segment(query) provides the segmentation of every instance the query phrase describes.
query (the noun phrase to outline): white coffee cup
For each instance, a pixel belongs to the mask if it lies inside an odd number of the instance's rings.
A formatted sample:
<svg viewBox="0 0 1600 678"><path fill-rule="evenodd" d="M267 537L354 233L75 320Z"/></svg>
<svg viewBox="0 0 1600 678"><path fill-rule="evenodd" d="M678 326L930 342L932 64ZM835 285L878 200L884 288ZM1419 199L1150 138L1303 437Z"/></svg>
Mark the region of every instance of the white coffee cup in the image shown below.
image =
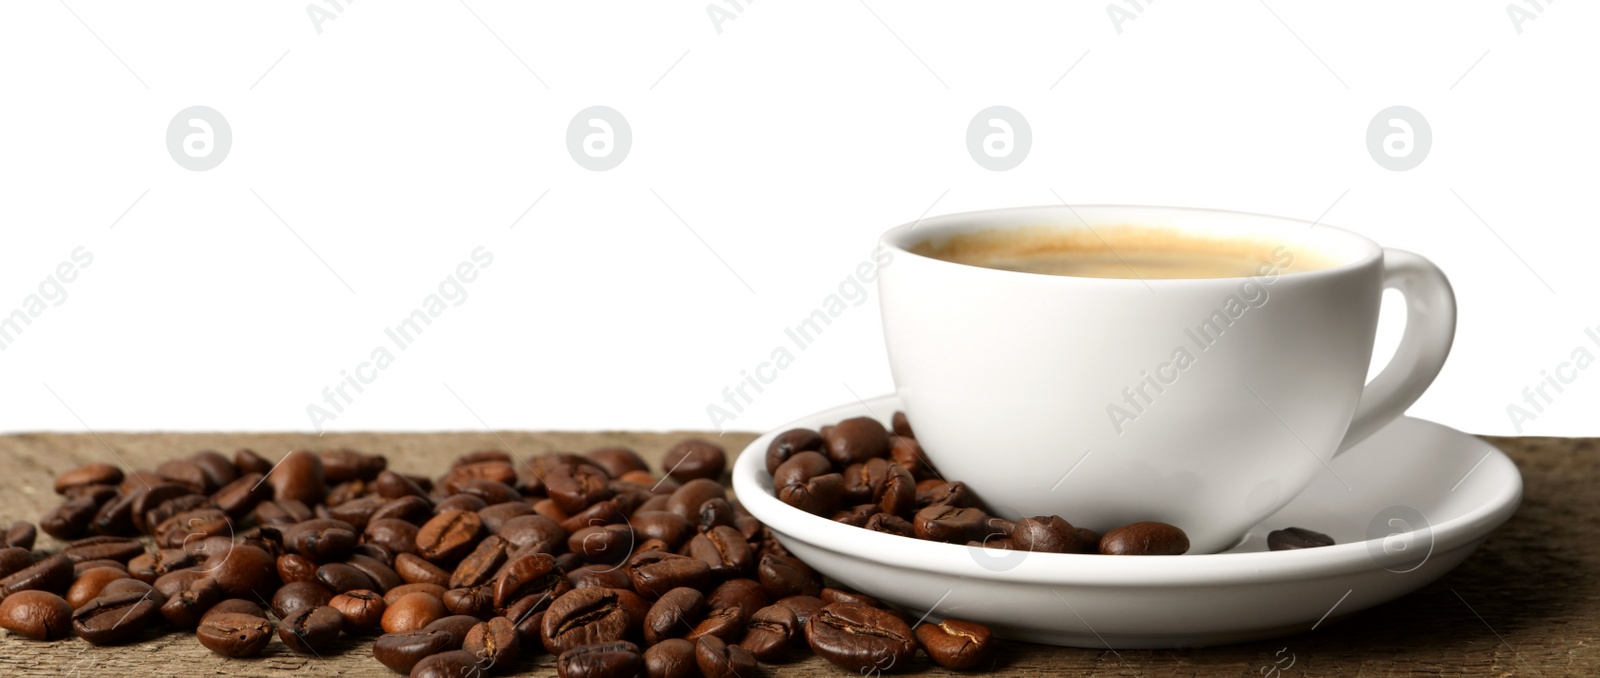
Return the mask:
<svg viewBox="0 0 1600 678"><path fill-rule="evenodd" d="M1004 518L1057 514L1075 525L1103 531L1139 521L1169 522L1187 532L1193 553L1211 553L1231 547L1250 527L1283 506L1320 474L1334 474L1328 461L1403 413L1431 383L1445 361L1454 336L1455 301L1447 278L1423 256L1389 248L1343 229L1292 219L1204 209L1120 206L1052 206L984 211L927 218L889 230L881 240L895 255L879 280L886 343L894 380L917 438L942 476L963 482ZM1274 243L1275 260L1251 277L1140 280L1042 275L966 265L915 254L912 247L980 230L1036 227L1098 230L1126 226L1172 229L1186 236ZM1393 360L1367 383L1383 288L1397 288L1406 299L1406 328ZM1298 261L1321 261L1323 268L1293 267Z"/></svg>

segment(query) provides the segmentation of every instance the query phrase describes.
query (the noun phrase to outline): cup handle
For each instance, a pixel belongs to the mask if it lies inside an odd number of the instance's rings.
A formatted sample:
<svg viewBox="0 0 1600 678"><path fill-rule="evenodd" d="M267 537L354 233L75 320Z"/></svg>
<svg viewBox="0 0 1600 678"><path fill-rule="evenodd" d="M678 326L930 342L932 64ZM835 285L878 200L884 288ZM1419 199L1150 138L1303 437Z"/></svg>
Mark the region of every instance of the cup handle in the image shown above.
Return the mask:
<svg viewBox="0 0 1600 678"><path fill-rule="evenodd" d="M1456 320L1456 305L1451 285L1445 276L1432 262L1421 256L1404 250L1385 248L1383 254L1383 288L1396 288L1405 296L1407 311L1404 333L1394 356L1385 368L1365 386L1351 423L1336 454L1341 453L1361 442L1402 414L1418 399L1439 373L1448 355L1453 342Z"/></svg>

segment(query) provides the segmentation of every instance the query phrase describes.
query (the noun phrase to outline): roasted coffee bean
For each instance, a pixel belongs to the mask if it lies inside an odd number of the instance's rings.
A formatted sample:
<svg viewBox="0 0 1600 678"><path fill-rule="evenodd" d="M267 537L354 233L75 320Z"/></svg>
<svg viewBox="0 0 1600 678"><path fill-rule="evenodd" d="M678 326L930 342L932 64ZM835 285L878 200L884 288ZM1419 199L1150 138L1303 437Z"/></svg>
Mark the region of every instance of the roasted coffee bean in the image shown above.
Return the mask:
<svg viewBox="0 0 1600 678"><path fill-rule="evenodd" d="M973 498L971 492L963 482L946 482L936 479L920 481L917 486L917 492L916 503L921 506L944 505L959 507L973 507Z"/></svg>
<svg viewBox="0 0 1600 678"><path fill-rule="evenodd" d="M1021 518L1016 522L1009 536L1016 549L1039 552L1062 553L1077 553L1083 549L1078 542L1075 527L1059 516L1036 516Z"/></svg>
<svg viewBox="0 0 1600 678"><path fill-rule="evenodd" d="M416 535L417 554L434 563L455 562L471 551L481 531L482 524L476 513L467 511L447 511L437 515L423 526Z"/></svg>
<svg viewBox="0 0 1600 678"><path fill-rule="evenodd" d="M913 515L916 509L916 498L915 481L911 472L902 466L891 464L888 468L887 477L881 492L878 497L878 504L884 513L903 518Z"/></svg>
<svg viewBox="0 0 1600 678"><path fill-rule="evenodd" d="M93 599L98 597L102 588L113 581L120 579L128 578L129 574L125 571L109 567L100 567L85 572L77 576L68 589L65 596L66 600L73 609L83 606Z"/></svg>
<svg viewBox="0 0 1600 678"><path fill-rule="evenodd" d="M357 480L369 481L375 479L378 474L386 469L387 461L383 456L366 454L348 449L337 449L317 452L317 455L322 463L326 483L332 485Z"/></svg>
<svg viewBox="0 0 1600 678"><path fill-rule="evenodd" d="M697 532L705 532L719 526L733 526L734 515L731 505L725 498L714 498L704 502L698 510L695 525Z"/></svg>
<svg viewBox="0 0 1600 678"><path fill-rule="evenodd" d="M702 636L696 642L696 660L702 674L707 678L755 678L758 674L756 659L743 647L736 645L729 645L717 636Z"/></svg>
<svg viewBox="0 0 1600 678"><path fill-rule="evenodd" d="M677 480L685 483L697 479L718 480L726 468L727 459L725 449L707 440L694 438L681 441L668 450L663 457L662 464L668 475Z"/></svg>
<svg viewBox="0 0 1600 678"><path fill-rule="evenodd" d="M410 673L411 678L478 678L485 675L485 669L474 655L464 650L452 650L426 657L417 663Z"/></svg>
<svg viewBox="0 0 1600 678"><path fill-rule="evenodd" d="M309 511L301 512L304 505L297 502L281 502L270 500L259 502L250 514L255 522L263 526L275 526L286 527L312 517Z"/></svg>
<svg viewBox="0 0 1600 678"><path fill-rule="evenodd" d="M361 633L378 628L387 605L379 593L368 590L352 590L332 597L328 604L339 612L343 620L343 630L347 633Z"/></svg>
<svg viewBox="0 0 1600 678"><path fill-rule="evenodd" d="M303 609L318 607L328 604L334 594L318 582L314 581L288 583L277 590L271 600L271 610L282 620Z"/></svg>
<svg viewBox="0 0 1600 678"><path fill-rule="evenodd" d="M843 500L852 504L879 503L888 477L888 469L891 463L881 458L874 458L862 463L853 464L843 470Z"/></svg>
<svg viewBox="0 0 1600 678"><path fill-rule="evenodd" d="M193 567L196 563L186 552L179 548L163 548L156 551L139 555L128 562L128 572L132 577L151 584L161 576L176 571Z"/></svg>
<svg viewBox="0 0 1600 678"><path fill-rule="evenodd" d="M153 587L169 599L186 590L200 579L208 577L209 573L197 567L173 571L159 577L152 583Z"/></svg>
<svg viewBox="0 0 1600 678"><path fill-rule="evenodd" d="M516 500L489 505L478 512L486 533L493 534L498 534L507 520L533 514L531 505L524 501Z"/></svg>
<svg viewBox="0 0 1600 678"><path fill-rule="evenodd" d="M939 504L920 509L915 515L913 526L916 536L922 539L960 544L983 539L986 534L986 515L978 509L957 507Z"/></svg>
<svg viewBox="0 0 1600 678"><path fill-rule="evenodd" d="M241 518L249 514L256 505L272 496L273 487L263 482L263 475L251 473L238 478L217 490L210 498L211 503L234 518Z"/></svg>
<svg viewBox="0 0 1600 678"><path fill-rule="evenodd" d="M91 532L102 535L122 535L135 531L132 509L139 497L140 492L120 494L100 506L90 525Z"/></svg>
<svg viewBox="0 0 1600 678"><path fill-rule="evenodd" d="M272 593L272 588L277 583L274 557L258 547L247 545L240 545L233 548L230 552L210 557L202 567L212 576L229 596L237 597L257 595L264 597Z"/></svg>
<svg viewBox="0 0 1600 678"><path fill-rule="evenodd" d="M38 527L51 536L65 540L78 538L88 533L89 525L100 508L92 495L70 496L40 519Z"/></svg>
<svg viewBox="0 0 1600 678"><path fill-rule="evenodd" d="M168 481L182 484L189 487L196 493L208 493L218 488L208 486L208 479L200 467L191 460L169 460L158 465L156 473Z"/></svg>
<svg viewBox="0 0 1600 678"><path fill-rule="evenodd" d="M107 502L119 494L119 489L115 485L97 484L91 484L70 489L65 496L70 499L87 497L97 506Z"/></svg>
<svg viewBox="0 0 1600 678"><path fill-rule="evenodd" d="M466 632L462 648L478 658L486 668L495 667L509 667L511 663L520 653L520 642L514 623L505 617L494 617L487 621L478 623Z"/></svg>
<svg viewBox="0 0 1600 678"><path fill-rule="evenodd" d="M898 435L893 435L890 440L889 458L896 464L910 472L914 479L921 480L939 477L921 446L914 438Z"/></svg>
<svg viewBox="0 0 1600 678"><path fill-rule="evenodd" d="M1125 526L1106 533L1099 543L1099 553L1106 555L1182 555L1188 551L1189 541L1185 533L1180 529L1169 524L1157 522L1141 522Z"/></svg>
<svg viewBox="0 0 1600 678"><path fill-rule="evenodd" d="M633 624L629 612L620 605L618 591L611 589L587 588L572 590L554 601L546 611L541 625L541 639L547 650L553 654L558 654L579 646L624 639Z"/></svg>
<svg viewBox="0 0 1600 678"><path fill-rule="evenodd" d="M1098 545L1102 539L1102 535L1091 529L1079 526L1075 528L1075 532L1078 542L1082 548L1078 553L1090 554L1094 554L1098 552Z"/></svg>
<svg viewBox="0 0 1600 678"><path fill-rule="evenodd" d="M758 660L765 662L771 662L784 655L787 650L794 642L800 632L801 626L792 609L784 605L774 604L757 610L750 618L749 627L739 644Z"/></svg>
<svg viewBox="0 0 1600 678"><path fill-rule="evenodd" d="M668 544L671 548L675 548L683 543L686 538L692 534L692 526L689 519L674 512L663 510L642 510L634 513L629 520L635 534L644 539L659 539ZM706 503L720 499L716 497Z"/></svg>
<svg viewBox="0 0 1600 678"><path fill-rule="evenodd" d="M343 617L336 608L325 605L313 608L304 608L282 619L278 627L278 635L287 647L300 654L310 654L320 656L338 638L343 622Z"/></svg>
<svg viewBox="0 0 1600 678"><path fill-rule="evenodd" d="M613 563L629 555L634 542L633 533L627 525L603 525L583 528L572 533L568 538L568 548L591 562Z"/></svg>
<svg viewBox="0 0 1600 678"><path fill-rule="evenodd" d="M433 503L421 496L415 495L408 495L392 499L380 498L384 499L384 503L368 517L368 526L375 521L386 519L394 519L417 525L424 523L433 516Z"/></svg>
<svg viewBox="0 0 1600 678"><path fill-rule="evenodd" d="M252 450L248 449L238 449L233 456L233 463L239 470L241 474L258 473L265 475L272 470L273 464Z"/></svg>
<svg viewBox="0 0 1600 678"><path fill-rule="evenodd" d="M7 547L0 550L0 578L5 578L32 565L33 561L31 550L21 547Z"/></svg>
<svg viewBox="0 0 1600 678"><path fill-rule="evenodd" d="M759 609L768 605L771 600L766 591L759 582L751 579L738 578L725 581L720 584L707 595L706 602L709 609L714 610L732 607L736 607L740 609L744 618L747 619Z"/></svg>
<svg viewBox="0 0 1600 678"><path fill-rule="evenodd" d="M347 559L345 563L360 571L372 580L374 585L372 589L381 593L406 583L392 567L379 558L366 555L363 553L353 552ZM357 550L361 550L364 546L379 549L383 548L373 545L358 545ZM378 553L386 555L387 551L384 549Z"/></svg>
<svg viewBox="0 0 1600 678"><path fill-rule="evenodd" d="M271 639L273 625L265 618L249 614L230 612L211 612L203 618L196 630L197 639L201 645L220 655L237 658L257 656Z"/></svg>
<svg viewBox="0 0 1600 678"><path fill-rule="evenodd" d="M558 678L632 678L640 673L644 666L644 661L639 648L630 641L613 641L576 647L559 654L556 665Z"/></svg>
<svg viewBox="0 0 1600 678"><path fill-rule="evenodd" d="M569 534L585 527L598 526L626 522L626 514L617 498L598 502L560 522L563 529Z"/></svg>
<svg viewBox="0 0 1600 678"><path fill-rule="evenodd" d="M794 455L806 451L823 451L827 446L822 437L814 430L802 428L786 430L774 438L768 446L765 457L766 469L769 474L775 474L777 468Z"/></svg>
<svg viewBox="0 0 1600 678"><path fill-rule="evenodd" d="M442 601L449 612L454 615L466 615L481 619L488 619L494 615L493 592L492 583L478 586L460 588L447 590L442 597Z"/></svg>
<svg viewBox="0 0 1600 678"><path fill-rule="evenodd" d="M448 631L420 629L396 633L387 633L378 637L373 644L373 657L390 669L402 674L410 674L415 666L426 657L460 648L463 639L455 637Z"/></svg>
<svg viewBox="0 0 1600 678"><path fill-rule="evenodd" d="M54 490L57 494L64 495L74 488L90 485L100 484L107 485L119 485L124 479L124 475L121 469L111 465L95 463L82 466L69 470L57 476L54 483Z"/></svg>
<svg viewBox="0 0 1600 678"><path fill-rule="evenodd" d="M274 489L274 499L280 502L288 500L298 501L311 505L321 501L324 495L326 484L325 470L321 458L309 451L299 450L288 453L266 476L268 481Z"/></svg>
<svg viewBox="0 0 1600 678"><path fill-rule="evenodd" d="M328 563L318 567L316 579L322 586L333 594L337 594L353 590L370 590L376 587L375 582L361 570L347 563Z"/></svg>
<svg viewBox="0 0 1600 678"><path fill-rule="evenodd" d="M914 439L915 437L913 430L906 414L902 411L896 411L892 417L892 430L895 435Z"/></svg>
<svg viewBox="0 0 1600 678"><path fill-rule="evenodd" d="M832 462L820 452L810 451L802 451L796 453L777 468L773 475L773 484L775 488L781 488L788 485L801 484L815 477L837 472ZM853 467L859 469L863 467Z"/></svg>
<svg viewBox="0 0 1600 678"><path fill-rule="evenodd" d="M21 569L0 580L0 599L20 591L31 590L40 590L58 594L64 593L72 583L73 571L72 561L62 554L58 554L46 558Z"/></svg>
<svg viewBox="0 0 1600 678"><path fill-rule="evenodd" d="M286 553L276 558L276 569L281 582L288 583L316 580L318 567L317 563L306 557L295 553Z"/></svg>
<svg viewBox="0 0 1600 678"><path fill-rule="evenodd" d="M285 548L291 552L301 554L319 563L338 562L348 556L358 541L358 532L353 525L340 520L328 519L313 519L297 523L282 530Z"/></svg>
<svg viewBox="0 0 1600 678"><path fill-rule="evenodd" d="M194 581L184 590L169 595L160 609L162 616L172 625L181 629L195 628L212 606L221 601L224 595L221 588L212 578L203 577Z"/></svg>
<svg viewBox="0 0 1600 678"><path fill-rule="evenodd" d="M917 643L911 628L895 615L880 609L850 603L832 603L819 610L806 626L806 638L815 653L838 666L856 672L905 670L917 649Z"/></svg>
<svg viewBox="0 0 1600 678"><path fill-rule="evenodd" d="M977 667L990 653L994 643L990 630L986 627L976 623L955 619L947 619L937 623L928 622L917 626L915 635L923 649L938 666L956 670L967 670Z"/></svg>
<svg viewBox="0 0 1600 678"><path fill-rule="evenodd" d="M415 583L399 586L384 593L384 600L387 605L392 606L399 598L412 593L424 593L441 600L446 590L442 585L427 583Z"/></svg>
<svg viewBox="0 0 1600 678"><path fill-rule="evenodd" d="M916 538L914 527L911 522L891 513L876 513L862 527L871 531L911 538Z"/></svg>
<svg viewBox="0 0 1600 678"><path fill-rule="evenodd" d="M449 614L441 599L430 594L417 592L407 594L389 602L380 622L385 633L393 633L420 629Z"/></svg>
<svg viewBox="0 0 1600 678"><path fill-rule="evenodd" d="M504 616L514 621L520 643L524 651L535 652L542 650L542 641L540 637L540 632L544 610L541 605L547 604L547 600L542 597L530 596L507 608Z"/></svg>
<svg viewBox="0 0 1600 678"><path fill-rule="evenodd" d="M613 478L620 478L627 473L635 471L643 471L648 472L649 468L647 463L634 451L624 447L613 446L609 447L598 448L585 453L584 457L607 472Z"/></svg>
<svg viewBox="0 0 1600 678"><path fill-rule="evenodd" d="M1271 551L1289 550L1329 546L1335 543L1334 539L1326 534L1299 527L1290 527L1279 530L1275 530L1269 533L1267 541Z"/></svg>
<svg viewBox="0 0 1600 678"><path fill-rule="evenodd" d="M233 462L216 451L210 450L204 450L193 455L190 460L200 467L205 476L208 486L215 488L220 488L234 481L240 476L240 472Z"/></svg>
<svg viewBox="0 0 1600 678"><path fill-rule="evenodd" d="M493 605L498 608L503 608L526 596L534 595L549 596L552 600L570 590L570 585L556 564L555 558L544 552L516 558L504 566L494 581L493 589Z"/></svg>
<svg viewBox="0 0 1600 678"><path fill-rule="evenodd" d="M799 628L803 629L813 615L827 604L817 596L800 595L787 597L780 600L775 604L783 606L791 610L795 614Z"/></svg>
<svg viewBox="0 0 1600 678"><path fill-rule="evenodd" d="M691 539L688 545L688 555L706 562L710 567L714 576L733 576L750 571L754 563L753 554L742 534L730 527L720 526L708 532L698 535Z"/></svg>
<svg viewBox="0 0 1600 678"><path fill-rule="evenodd" d="M74 612L71 618L73 628L77 635L93 645L110 645L123 643L133 639L138 633L151 627L160 620L159 603L147 594L129 592L98 597Z"/></svg>
<svg viewBox="0 0 1600 678"><path fill-rule="evenodd" d="M826 516L838 507L843 494L843 478L838 472L814 477L805 482L786 485L779 488L777 494L778 498L788 505L813 514Z"/></svg>
<svg viewBox="0 0 1600 678"><path fill-rule="evenodd" d="M66 600L51 592L34 590L18 592L5 598L0 604L0 627L18 635L35 640L58 640L70 635L73 609Z"/></svg>
<svg viewBox="0 0 1600 678"><path fill-rule="evenodd" d="M363 539L367 542L381 545L397 555L417 553L417 540L420 531L418 526L405 520L389 518L374 518L369 520L363 532Z"/></svg>
<svg viewBox="0 0 1600 678"><path fill-rule="evenodd" d="M542 552L551 553L557 551L567 538L567 532L558 522L542 515L527 515L508 519L502 525L497 535L509 541L516 548L534 548Z"/></svg>
<svg viewBox="0 0 1600 678"><path fill-rule="evenodd" d="M450 580L450 573L412 553L400 553L395 558L395 572L406 582L415 584L420 583L434 584L442 587L448 584Z"/></svg>
<svg viewBox="0 0 1600 678"><path fill-rule="evenodd" d="M388 470L378 472L372 484L373 490L380 496L390 499L396 499L408 496L414 496L425 499L427 492L419 485L404 475Z"/></svg>
<svg viewBox="0 0 1600 678"><path fill-rule="evenodd" d="M34 524L23 521L16 521L5 532L3 540L0 540L0 547L13 548L32 549L36 540L36 530Z"/></svg>
<svg viewBox="0 0 1600 678"><path fill-rule="evenodd" d="M862 504L837 511L830 517L833 521L854 527L864 528L871 517L881 512L881 507L876 504Z"/></svg>
<svg viewBox="0 0 1600 678"><path fill-rule="evenodd" d="M629 573L626 568L616 564L592 563L568 572L566 576L573 588L599 587L631 590L633 586Z"/></svg>
<svg viewBox="0 0 1600 678"><path fill-rule="evenodd" d="M821 434L826 444L826 455L841 469L853 464L865 462L869 459L887 457L890 445L888 432L880 422L870 417L857 417L842 421L835 425L822 429Z"/></svg>
<svg viewBox="0 0 1600 678"><path fill-rule="evenodd" d="M423 630L443 630L451 633L453 637L457 639L457 648L451 649L459 649L470 630L484 620L468 615L452 614L438 619L426 626Z"/></svg>
<svg viewBox="0 0 1600 678"><path fill-rule="evenodd" d="M460 511L477 512L487 507L488 503L479 496L467 494L455 494L445 498L434 504L433 511L434 515L451 511Z"/></svg>
<svg viewBox="0 0 1600 678"><path fill-rule="evenodd" d="M485 507L496 504L511 502L519 502L523 500L522 495L512 486L501 482L483 479L472 479L460 483L457 488L457 493L478 497L485 502Z"/></svg>
<svg viewBox="0 0 1600 678"><path fill-rule="evenodd" d="M363 530L365 526L378 511L391 501L375 495L369 495L348 500L336 505L332 505L325 511L326 517L346 522L358 531Z"/></svg>
<svg viewBox="0 0 1600 678"><path fill-rule="evenodd" d="M836 603L858 605L880 609L886 609L882 602L871 596L857 592L829 587L825 587L819 597L825 604L832 604Z"/></svg>
<svg viewBox="0 0 1600 678"><path fill-rule="evenodd" d="M489 480L510 485L517 483L516 472L509 459L491 459L487 460L461 464L453 467L441 480L439 484L440 495L446 496L458 493L460 485L471 480Z"/></svg>
<svg viewBox="0 0 1600 678"><path fill-rule="evenodd" d="M597 466L586 464L578 465L572 464L558 466L544 476L545 488L549 498L560 508L570 514L579 512L596 502L608 499L615 493L608 483L609 478L603 469Z"/></svg>
<svg viewBox="0 0 1600 678"><path fill-rule="evenodd" d="M818 596L823 585L820 576L797 558L774 553L763 553L760 559L757 570L760 583L772 599L779 599L795 595Z"/></svg>
<svg viewBox="0 0 1600 678"><path fill-rule="evenodd" d="M634 590L647 598L658 598L674 588L687 587L698 589L706 587L712 580L712 566L707 562L698 558L660 552L650 552L637 555L630 560L628 574Z"/></svg>
<svg viewBox="0 0 1600 678"><path fill-rule="evenodd" d="M259 605L252 601L236 598L229 598L216 604L203 615L207 617L217 614L244 614L258 617L262 619L267 619L266 611Z"/></svg>
<svg viewBox="0 0 1600 678"><path fill-rule="evenodd" d="M694 520L697 516L699 507L712 498L726 498L726 488L715 480L701 478L687 481L672 494L669 498L666 510L670 511L688 520Z"/></svg>
<svg viewBox="0 0 1600 678"><path fill-rule="evenodd" d="M695 644L680 638L671 638L653 644L644 652L643 659L644 668L647 678L693 678L699 674L695 650Z"/></svg>

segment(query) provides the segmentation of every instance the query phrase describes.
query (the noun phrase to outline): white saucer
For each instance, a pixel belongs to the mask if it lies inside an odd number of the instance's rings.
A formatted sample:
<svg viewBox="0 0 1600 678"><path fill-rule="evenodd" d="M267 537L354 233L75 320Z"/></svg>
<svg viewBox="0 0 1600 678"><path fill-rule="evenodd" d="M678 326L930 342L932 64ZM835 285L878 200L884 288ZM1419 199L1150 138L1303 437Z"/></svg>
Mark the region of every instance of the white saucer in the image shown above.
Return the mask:
<svg viewBox="0 0 1600 678"><path fill-rule="evenodd" d="M1334 473L1324 473L1287 506L1252 529L1238 547L1221 554L1162 557L1124 557L1003 551L915 540L852 527L791 508L775 498L763 457L771 438L792 427L816 428L855 416L873 416L884 422L901 406L897 397L886 396L821 412L786 425L754 441L737 459L732 476L737 497L789 550L829 578L907 609L914 617L957 617L987 624L1001 637L1049 644L1093 648L1175 648L1232 643L1303 632L1409 593L1443 576L1469 556L1486 536L1513 514L1521 498L1522 478L1510 459L1484 441L1432 422L1403 417L1330 463ZM1293 526L1323 532L1337 540L1334 546L1275 552L1266 551L1267 532Z"/></svg>

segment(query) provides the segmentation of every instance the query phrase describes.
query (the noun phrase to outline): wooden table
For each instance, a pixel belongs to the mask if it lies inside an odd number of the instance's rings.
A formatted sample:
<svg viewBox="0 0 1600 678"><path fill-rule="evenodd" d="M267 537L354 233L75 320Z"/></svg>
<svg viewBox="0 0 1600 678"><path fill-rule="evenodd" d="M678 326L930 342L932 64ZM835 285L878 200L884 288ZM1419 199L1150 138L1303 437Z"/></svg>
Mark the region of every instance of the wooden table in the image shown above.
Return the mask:
<svg viewBox="0 0 1600 678"><path fill-rule="evenodd" d="M1186 675L1217 674L1267 677L1305 675L1600 675L1600 595L1595 576L1600 566L1600 439L1488 438L1516 461L1526 480L1522 509L1458 570L1417 593L1308 633L1256 643L1196 650L1119 651L1057 648L1018 643L1003 644L993 668L1007 675ZM93 461L150 469L163 459L204 449L226 451L247 446L273 459L292 449L342 446L387 455L392 469L437 476L459 452L508 446L523 456L557 450L580 451L604 445L627 445L655 462L670 444L691 434L715 439L736 454L754 435L687 433L470 432L417 434L329 434L321 437L291 434L25 434L0 437L0 521L35 520L58 501L51 488L56 472ZM135 677L217 675L263 676L314 675L394 676L370 657L370 639L347 639L321 660L294 654L275 640L258 659L230 660L203 649L190 634L171 632L122 647L95 648L77 639L46 644L8 636L0 639L0 675L105 676ZM849 674L812 656L801 661L764 668L772 676L844 676ZM553 657L544 655L517 663L519 673L554 676ZM915 674L946 673L923 659L912 667ZM37 548L50 551L59 545L42 534Z"/></svg>

